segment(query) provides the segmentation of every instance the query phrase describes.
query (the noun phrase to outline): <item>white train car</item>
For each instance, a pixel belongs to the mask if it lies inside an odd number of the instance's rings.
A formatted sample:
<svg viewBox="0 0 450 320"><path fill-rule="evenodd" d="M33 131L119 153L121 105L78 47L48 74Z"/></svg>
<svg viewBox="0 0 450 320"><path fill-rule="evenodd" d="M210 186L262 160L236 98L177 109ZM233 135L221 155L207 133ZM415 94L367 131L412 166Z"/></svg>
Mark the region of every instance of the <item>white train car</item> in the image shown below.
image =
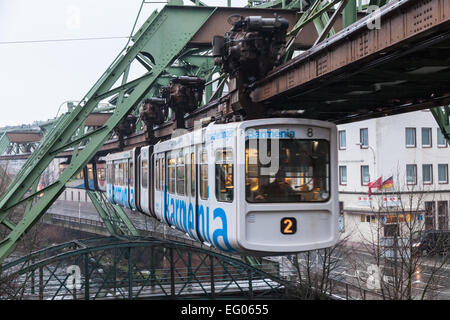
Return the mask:
<svg viewBox="0 0 450 320"><path fill-rule="evenodd" d="M338 210L336 126L330 123L312 120L275 118L222 124L210 124L205 128L156 144L153 149L152 172L153 190L150 194L150 212L161 221L187 233L190 237L214 246L224 251L271 254L281 254L330 247L336 243L338 236L337 226Z"/></svg>
<svg viewBox="0 0 450 320"><path fill-rule="evenodd" d="M330 247L336 243L338 238L338 200L336 128L334 124L316 120L275 118L220 124L211 123L207 127L149 146L109 155L105 158L107 166L107 195L111 202L153 216L162 222L184 232L192 238L224 251L252 254L284 254Z"/></svg>
<svg viewBox="0 0 450 320"><path fill-rule="evenodd" d="M113 154L110 154L103 158L106 162L106 193L108 200L112 203L134 210L136 210L135 201L135 165L134 167L135 159L135 148L131 151L125 151Z"/></svg>

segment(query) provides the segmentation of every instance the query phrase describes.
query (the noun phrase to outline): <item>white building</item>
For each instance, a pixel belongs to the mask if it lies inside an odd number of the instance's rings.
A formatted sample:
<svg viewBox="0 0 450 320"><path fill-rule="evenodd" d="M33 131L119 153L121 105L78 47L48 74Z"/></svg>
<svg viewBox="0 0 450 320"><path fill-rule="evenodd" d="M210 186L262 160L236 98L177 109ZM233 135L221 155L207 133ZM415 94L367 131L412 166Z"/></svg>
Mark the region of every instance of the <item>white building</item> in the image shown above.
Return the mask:
<svg viewBox="0 0 450 320"><path fill-rule="evenodd" d="M349 235L351 241L362 241L367 238L372 224L376 226L378 217L382 220L385 235L388 236L398 227L392 223L392 213L400 213L402 206L415 211L418 220L423 222L426 230L437 229L449 229L448 204L450 197L449 170L450 149L434 118L429 110L415 112L351 123L338 126L339 189L340 193L341 210L344 214L345 235ZM368 197L369 183L378 180L383 182L392 177L393 187L388 189L372 188L372 195ZM410 198L415 200L410 204Z"/></svg>

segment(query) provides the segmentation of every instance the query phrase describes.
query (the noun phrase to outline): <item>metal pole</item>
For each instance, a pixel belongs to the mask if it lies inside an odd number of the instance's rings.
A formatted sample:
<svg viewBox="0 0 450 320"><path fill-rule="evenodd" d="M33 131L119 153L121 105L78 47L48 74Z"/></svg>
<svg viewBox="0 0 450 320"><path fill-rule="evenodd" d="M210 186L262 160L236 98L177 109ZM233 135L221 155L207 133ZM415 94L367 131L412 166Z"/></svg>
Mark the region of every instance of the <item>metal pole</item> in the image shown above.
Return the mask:
<svg viewBox="0 0 450 320"><path fill-rule="evenodd" d="M43 274L43 266L39 267L39 299L42 300L44 299L44 291Z"/></svg>
<svg viewBox="0 0 450 320"><path fill-rule="evenodd" d="M210 277L211 295L211 299L215 299L215 291L214 274L214 259L212 255L210 255Z"/></svg>
<svg viewBox="0 0 450 320"><path fill-rule="evenodd" d="M249 299L253 299L253 295L252 280L253 282L252 275L252 271L250 270L248 271L249 287Z"/></svg>
<svg viewBox="0 0 450 320"><path fill-rule="evenodd" d="M85 267L84 273L85 271L84 282L85 296L85 300L89 300L90 298L90 293L89 280L90 282L89 275L89 259L88 254L87 252L84 256Z"/></svg>
<svg viewBox="0 0 450 320"><path fill-rule="evenodd" d="M31 294L35 294L35 270L33 269L31 276Z"/></svg>
<svg viewBox="0 0 450 320"><path fill-rule="evenodd" d="M128 289L129 295L128 293L128 298L131 299L133 298L133 272L132 255L132 251L130 246L128 249L128 281L129 279L128 286L129 291Z"/></svg>
<svg viewBox="0 0 450 320"><path fill-rule="evenodd" d="M171 298L174 299L175 297L175 268L173 256L173 248L170 248L169 251L170 268L171 280Z"/></svg>

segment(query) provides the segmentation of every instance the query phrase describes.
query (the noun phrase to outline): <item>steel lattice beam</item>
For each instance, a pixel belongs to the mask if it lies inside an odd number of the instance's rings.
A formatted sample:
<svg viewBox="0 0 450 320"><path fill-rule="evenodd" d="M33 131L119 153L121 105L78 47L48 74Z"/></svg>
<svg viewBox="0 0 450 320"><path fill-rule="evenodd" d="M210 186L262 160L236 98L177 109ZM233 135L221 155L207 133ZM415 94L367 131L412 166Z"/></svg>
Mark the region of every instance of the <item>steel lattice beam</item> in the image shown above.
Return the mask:
<svg viewBox="0 0 450 320"><path fill-rule="evenodd" d="M28 160L24 171L20 173L0 202L0 222L5 225L11 209L21 202L23 197L33 183L38 178L55 156L55 152L73 144L72 138L101 100L114 90L113 87L117 81L128 69L139 53L145 52L151 55L155 61L155 65L136 85L128 97L124 99L119 99L113 114L104 125L86 138L84 147L76 156L72 157L71 163L61 175L58 181L46 188L44 194L22 220L13 227L8 222L9 234L0 241L0 260L4 259L15 247L17 242L25 232L30 229L58 196L63 192L65 184L87 164L97 151L110 136L112 131L138 104L146 95L155 81L174 60L216 8L204 7L178 7L166 6L158 13L154 12L140 30L135 35L133 45L122 52L73 111L63 116L47 135L37 151Z"/></svg>

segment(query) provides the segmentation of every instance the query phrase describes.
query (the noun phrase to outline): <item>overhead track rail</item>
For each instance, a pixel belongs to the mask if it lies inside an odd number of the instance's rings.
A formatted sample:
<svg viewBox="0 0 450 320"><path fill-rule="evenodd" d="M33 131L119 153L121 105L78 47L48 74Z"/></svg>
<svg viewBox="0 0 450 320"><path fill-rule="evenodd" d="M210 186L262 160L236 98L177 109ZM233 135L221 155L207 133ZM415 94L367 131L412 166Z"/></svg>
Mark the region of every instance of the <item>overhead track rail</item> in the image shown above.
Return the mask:
<svg viewBox="0 0 450 320"><path fill-rule="evenodd" d="M289 109L302 110L304 117L344 123L444 105L450 101L450 28L450 2L446 0L399 0L390 2L381 9L362 19L330 38L320 43L271 72L268 76L253 85L251 96L253 103L276 105L280 109ZM375 27L374 18L379 18L379 28Z"/></svg>

